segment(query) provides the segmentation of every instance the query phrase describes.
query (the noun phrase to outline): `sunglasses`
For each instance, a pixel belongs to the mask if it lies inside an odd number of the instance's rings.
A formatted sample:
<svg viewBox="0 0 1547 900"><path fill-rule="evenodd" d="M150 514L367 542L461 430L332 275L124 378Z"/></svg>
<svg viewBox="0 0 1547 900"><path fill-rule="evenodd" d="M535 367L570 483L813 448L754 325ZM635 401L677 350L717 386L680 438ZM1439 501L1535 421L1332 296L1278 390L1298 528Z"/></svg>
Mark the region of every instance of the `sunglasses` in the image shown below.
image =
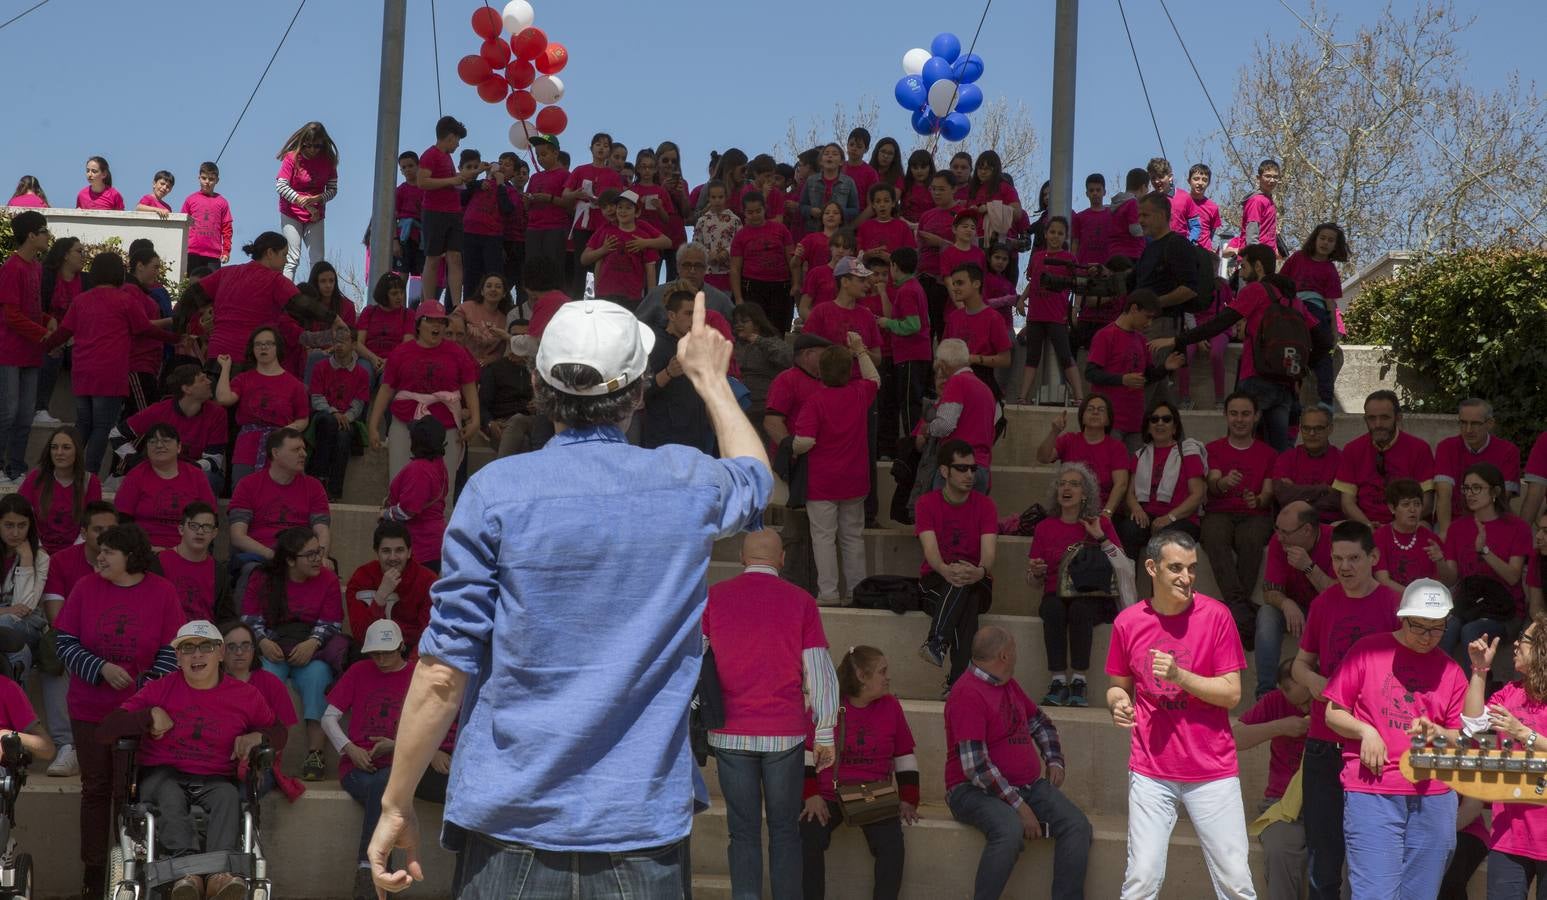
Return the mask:
<svg viewBox="0 0 1547 900"><path fill-rule="evenodd" d="M1161 414L1157 415L1151 415L1148 419L1149 424L1170 424L1174 422L1174 416L1167 414Z"/></svg>
<svg viewBox="0 0 1547 900"><path fill-rule="evenodd" d="M977 472L980 467L976 464L957 464L953 463L948 466L953 471L964 474Z"/></svg>

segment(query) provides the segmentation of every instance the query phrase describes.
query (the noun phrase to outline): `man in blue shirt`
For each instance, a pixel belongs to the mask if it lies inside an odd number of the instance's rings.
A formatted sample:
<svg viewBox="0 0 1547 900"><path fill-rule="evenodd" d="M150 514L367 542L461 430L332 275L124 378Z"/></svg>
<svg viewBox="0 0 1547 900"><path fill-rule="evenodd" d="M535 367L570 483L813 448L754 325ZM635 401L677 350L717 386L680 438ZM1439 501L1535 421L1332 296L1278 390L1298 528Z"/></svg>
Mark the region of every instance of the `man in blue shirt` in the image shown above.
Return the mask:
<svg viewBox="0 0 1547 900"><path fill-rule="evenodd" d="M443 844L460 855L453 895L462 899L569 896L577 877L616 888L621 880L640 898L681 898L688 877L682 846L691 829L693 770L686 716L698 676L708 563L714 540L757 526L774 487L766 452L728 387L729 342L706 324L701 293L675 357L707 409L723 457L717 460L682 445L645 450L627 444L621 427L640 406L654 334L620 306L602 301L576 301L563 305L547 327L536 361L535 404L554 423L556 435L542 450L495 461L474 475L460 498L444 539L442 576L433 590L434 608L396 739L395 762L369 855L377 886L399 892L423 876L417 860L413 789L455 717L459 728L444 817ZM385 871L393 847L406 850L407 870Z"/></svg>

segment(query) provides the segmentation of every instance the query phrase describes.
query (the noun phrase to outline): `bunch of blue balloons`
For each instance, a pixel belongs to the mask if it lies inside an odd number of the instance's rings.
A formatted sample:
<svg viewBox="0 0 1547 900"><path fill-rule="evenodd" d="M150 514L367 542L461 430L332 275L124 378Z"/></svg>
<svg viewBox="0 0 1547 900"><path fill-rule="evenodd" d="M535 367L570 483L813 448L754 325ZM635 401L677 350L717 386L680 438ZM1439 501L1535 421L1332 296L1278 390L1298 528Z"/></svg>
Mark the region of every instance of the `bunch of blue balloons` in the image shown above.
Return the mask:
<svg viewBox="0 0 1547 900"><path fill-rule="evenodd" d="M953 33L941 33L934 38L929 49L913 48L903 56L904 77L897 82L894 93L898 103L912 114L912 126L916 133L926 136L937 133L947 141L963 141L972 130L968 114L982 106L984 95L976 83L984 73L984 60L975 53L963 54L961 40Z"/></svg>

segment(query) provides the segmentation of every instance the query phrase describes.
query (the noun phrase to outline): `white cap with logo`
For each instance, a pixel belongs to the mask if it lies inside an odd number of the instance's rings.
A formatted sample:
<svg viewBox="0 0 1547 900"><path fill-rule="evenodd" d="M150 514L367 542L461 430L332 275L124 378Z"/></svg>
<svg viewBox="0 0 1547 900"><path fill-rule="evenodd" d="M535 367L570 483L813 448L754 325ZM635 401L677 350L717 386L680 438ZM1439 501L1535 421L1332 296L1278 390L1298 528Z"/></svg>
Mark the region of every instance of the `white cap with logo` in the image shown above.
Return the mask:
<svg viewBox="0 0 1547 900"><path fill-rule="evenodd" d="M576 396L602 396L626 387L644 375L655 340L654 332L624 307L607 300L575 300L562 305L546 326L537 352L536 365L540 377L555 390ZM600 384L587 388L570 388L552 376L553 367L565 364L582 364L597 370L601 377Z"/></svg>
<svg viewBox="0 0 1547 900"><path fill-rule="evenodd" d="M1400 617L1414 617L1432 619L1445 619L1454 608L1450 591L1444 584L1436 580L1424 578L1413 581L1405 588L1397 614Z"/></svg>
<svg viewBox="0 0 1547 900"><path fill-rule="evenodd" d="M212 641L219 643L223 641L223 636L218 628L208 620L193 620L181 626L171 642L171 646L175 648L185 643Z"/></svg>
<svg viewBox="0 0 1547 900"><path fill-rule="evenodd" d="M403 643L403 636L400 627L391 619L376 620L368 626L362 644L361 653L367 653L393 651L399 650Z"/></svg>

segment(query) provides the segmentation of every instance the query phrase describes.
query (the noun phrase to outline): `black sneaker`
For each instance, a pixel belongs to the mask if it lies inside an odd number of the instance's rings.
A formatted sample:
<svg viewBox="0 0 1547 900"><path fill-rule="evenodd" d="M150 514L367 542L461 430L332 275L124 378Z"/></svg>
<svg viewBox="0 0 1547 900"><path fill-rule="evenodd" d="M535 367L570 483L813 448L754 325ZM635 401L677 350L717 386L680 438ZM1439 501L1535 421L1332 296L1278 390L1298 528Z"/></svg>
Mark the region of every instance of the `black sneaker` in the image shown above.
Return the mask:
<svg viewBox="0 0 1547 900"><path fill-rule="evenodd" d="M1070 689L1068 683L1061 679L1054 679L1051 683L1048 691L1040 701L1040 706L1061 707L1069 705L1070 695Z"/></svg>
<svg viewBox="0 0 1547 900"><path fill-rule="evenodd" d="M1088 708L1088 703L1086 694L1087 690L1087 681L1080 679L1072 681L1068 694L1067 706L1077 708Z"/></svg>
<svg viewBox="0 0 1547 900"><path fill-rule="evenodd" d="M919 655L925 661L937 667L943 667L943 663L945 656L944 650L927 641L919 647Z"/></svg>

